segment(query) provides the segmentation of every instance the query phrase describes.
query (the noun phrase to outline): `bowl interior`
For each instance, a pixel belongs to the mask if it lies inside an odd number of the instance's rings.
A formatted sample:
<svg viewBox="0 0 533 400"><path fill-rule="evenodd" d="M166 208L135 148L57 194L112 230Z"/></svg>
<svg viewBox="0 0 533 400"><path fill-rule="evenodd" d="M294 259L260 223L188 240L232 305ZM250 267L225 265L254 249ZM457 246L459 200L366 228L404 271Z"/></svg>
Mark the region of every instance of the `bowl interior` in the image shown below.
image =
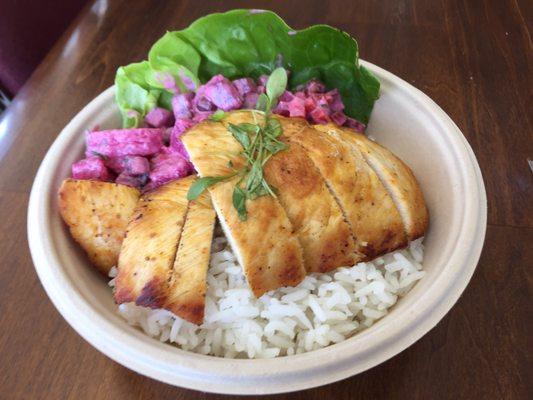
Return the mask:
<svg viewBox="0 0 533 400"><path fill-rule="evenodd" d="M465 233L465 221L469 221L470 202L480 202L482 209L484 192L469 199L469 181L477 179L475 159L471 159L471 151L460 134L450 132L455 126L437 106L411 86L378 68L371 66L382 82L381 96L374 109L368 133L395 153L411 167L421 185L430 212L430 227L425 240L425 275L405 297L401 299L388 315L371 327L346 341L315 352L272 360L226 360L186 353L169 344L163 344L130 326L117 315L110 288L106 285L106 279L93 270L82 252L70 237L57 211L56 193L63 179L69 176L71 164L82 156L84 149L84 131L98 126L103 129L119 127L121 122L111 88L98 97L67 126L45 160L37 178L30 206L30 218L33 206L39 216L44 244L32 245L32 253L41 279L54 303L75 329L104 352L123 363L130 351L135 351L138 359L143 351L148 359L132 361L128 367L167 382L193 387L189 381L203 381L202 374L208 374L214 383L210 386L202 386L202 390L224 391L228 393L266 393L299 389L333 381L349 375L346 371L359 372L386 359L406 347L423 334L406 340L393 354L380 355L378 360L361 362L361 366L346 366L321 381L316 377L300 385L288 382L286 386L268 387L276 379L280 382L283 371L306 370L305 374L312 375L308 366L297 367L297 363L320 356L326 364L346 352L366 357L371 350L386 346L394 330L416 322L417 318L427 318L411 311L422 302L433 302L432 294L444 293L443 285L461 272L464 257L455 265L452 255L465 246L473 246L484 238L474 237L474 229ZM88 326L96 321L94 328L111 339L108 346L103 339L97 346L88 332ZM139 365L158 358L161 362L158 372L151 372ZM216 383L217 379L229 381L228 373L236 378L236 386L223 389ZM114 340L127 344L120 350L108 348ZM219 371L220 367L234 366L235 372ZM279 373L275 376L266 377L269 367ZM442 312L431 324L423 329L428 330L443 316ZM144 349L129 349L133 340ZM59 295L52 293L55 288L69 290ZM77 316L72 311L74 306L84 309ZM471 275L466 274L462 279L463 289ZM35 246L43 246L47 252L34 251ZM35 229L29 221L30 240ZM456 299L449 298L446 312ZM46 253L50 260L37 260ZM469 235L469 241L464 242L464 233ZM435 309L428 309L426 313L436 313ZM247 382L242 381L242 377L251 377ZM193 379L194 372L201 375Z"/></svg>

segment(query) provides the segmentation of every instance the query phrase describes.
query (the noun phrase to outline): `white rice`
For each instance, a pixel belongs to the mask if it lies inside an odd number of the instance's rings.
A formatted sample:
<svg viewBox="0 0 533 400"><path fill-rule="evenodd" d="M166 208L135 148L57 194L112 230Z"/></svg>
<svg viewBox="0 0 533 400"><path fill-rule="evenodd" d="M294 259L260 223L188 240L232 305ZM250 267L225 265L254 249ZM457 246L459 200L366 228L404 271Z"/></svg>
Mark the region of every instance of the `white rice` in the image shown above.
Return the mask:
<svg viewBox="0 0 533 400"><path fill-rule="evenodd" d="M207 277L208 287L204 323L199 327L177 317L165 310L152 310L129 303L118 306L118 312L129 324L140 327L145 333L164 342L174 343L182 349L199 353L230 358L269 358L306 352L337 343L372 325L375 321L385 316L398 299L407 293L424 274L422 269L423 253L422 239L412 242L407 249L396 251L370 262L361 263L349 268L344 267L327 274L313 274L308 276L296 287L286 287L269 292L258 299L253 296L235 256L222 234L214 239L210 266ZM114 267L110 272L111 278L117 274ZM112 279L109 286L115 285Z"/></svg>

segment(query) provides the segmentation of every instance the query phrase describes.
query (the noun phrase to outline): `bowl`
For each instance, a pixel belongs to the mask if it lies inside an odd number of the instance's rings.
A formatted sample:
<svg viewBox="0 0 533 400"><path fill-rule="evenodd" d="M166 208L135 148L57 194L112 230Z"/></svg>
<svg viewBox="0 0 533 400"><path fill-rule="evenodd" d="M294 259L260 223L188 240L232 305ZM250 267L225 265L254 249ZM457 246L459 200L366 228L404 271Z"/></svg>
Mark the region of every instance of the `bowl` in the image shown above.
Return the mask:
<svg viewBox="0 0 533 400"><path fill-rule="evenodd" d="M114 100L114 87L109 88L88 104L61 132L43 160L32 188L28 214L28 235L31 252L37 273L49 297L67 322L85 339L108 357L139 373L173 385L204 391L231 394L262 394L295 391L323 385L354 375L377 365L406 349L438 323L455 303L472 276L480 255L486 230L486 196L480 169L470 146L458 128L442 109L423 93L394 75L368 62L361 62L381 80L381 96L374 108L368 133L403 159L412 168L423 190L430 213L430 227L425 239L425 275L404 298L395 305L389 314L369 328L340 343L307 353L272 359L245 360L220 358L191 353L149 337L139 330L129 325L117 314L111 291L103 278L94 271L81 251L71 238L58 213L56 195L62 180L69 176L71 164L82 156L84 147L84 131L95 127L108 128L121 126L119 112Z"/></svg>

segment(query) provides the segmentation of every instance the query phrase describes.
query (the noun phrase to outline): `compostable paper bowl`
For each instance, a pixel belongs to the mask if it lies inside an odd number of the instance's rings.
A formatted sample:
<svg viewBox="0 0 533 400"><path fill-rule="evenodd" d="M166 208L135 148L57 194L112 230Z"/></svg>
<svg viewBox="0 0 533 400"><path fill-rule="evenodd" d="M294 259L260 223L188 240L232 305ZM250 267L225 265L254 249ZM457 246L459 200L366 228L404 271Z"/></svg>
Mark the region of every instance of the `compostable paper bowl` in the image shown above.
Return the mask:
<svg viewBox="0 0 533 400"><path fill-rule="evenodd" d="M388 315L368 329L343 342L318 350L292 356L261 360L233 360L191 353L149 337L139 330L130 326L117 314L111 291L102 277L96 273L70 237L58 214L56 196L61 181L69 176L71 164L82 156L84 148L84 130L95 127L108 128L120 126L119 112L114 100L114 87L109 88L88 104L62 131L48 152L36 176L29 205L28 232L30 247L36 270L48 295L61 314L76 331L96 348L117 362L142 374L173 385L211 392L239 394L260 394L294 391L326 384L354 375L379 364L407 348L437 324L457 300L472 276L480 255L486 228L486 195L480 170L472 150L456 125L433 101L417 89L390 73L369 63L363 62L382 82L381 96L374 109L368 133L403 159L413 170L422 187L430 213L430 227L425 240L425 275L405 297L401 299Z"/></svg>

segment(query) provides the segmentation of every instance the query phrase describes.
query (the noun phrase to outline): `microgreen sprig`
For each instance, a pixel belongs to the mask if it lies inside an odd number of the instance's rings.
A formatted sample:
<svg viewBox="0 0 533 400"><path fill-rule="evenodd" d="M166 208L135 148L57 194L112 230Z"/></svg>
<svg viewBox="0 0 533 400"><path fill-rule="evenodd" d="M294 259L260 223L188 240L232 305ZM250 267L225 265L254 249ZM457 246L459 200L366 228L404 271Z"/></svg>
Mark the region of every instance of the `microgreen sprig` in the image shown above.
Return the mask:
<svg viewBox="0 0 533 400"><path fill-rule="evenodd" d="M256 109L264 112L264 123L258 124L254 113L254 123L228 124L228 130L243 148L242 154L246 160L246 165L240 170L226 176L204 177L197 180L190 188L187 196L188 200L194 200L207 188L218 183L232 178L236 176L241 176L234 187L232 202L238 213L239 218L244 221L247 217L246 200L253 200L260 196L269 195L276 197L275 189L268 184L264 177L264 167L267 161L275 154L287 148L286 144L279 140L282 133L282 127L279 121L271 115L271 111L276 105L279 98L285 90L287 83L287 74L284 68L276 68L267 80L265 93L260 95L257 102ZM212 120L219 121L225 117L221 115Z"/></svg>

